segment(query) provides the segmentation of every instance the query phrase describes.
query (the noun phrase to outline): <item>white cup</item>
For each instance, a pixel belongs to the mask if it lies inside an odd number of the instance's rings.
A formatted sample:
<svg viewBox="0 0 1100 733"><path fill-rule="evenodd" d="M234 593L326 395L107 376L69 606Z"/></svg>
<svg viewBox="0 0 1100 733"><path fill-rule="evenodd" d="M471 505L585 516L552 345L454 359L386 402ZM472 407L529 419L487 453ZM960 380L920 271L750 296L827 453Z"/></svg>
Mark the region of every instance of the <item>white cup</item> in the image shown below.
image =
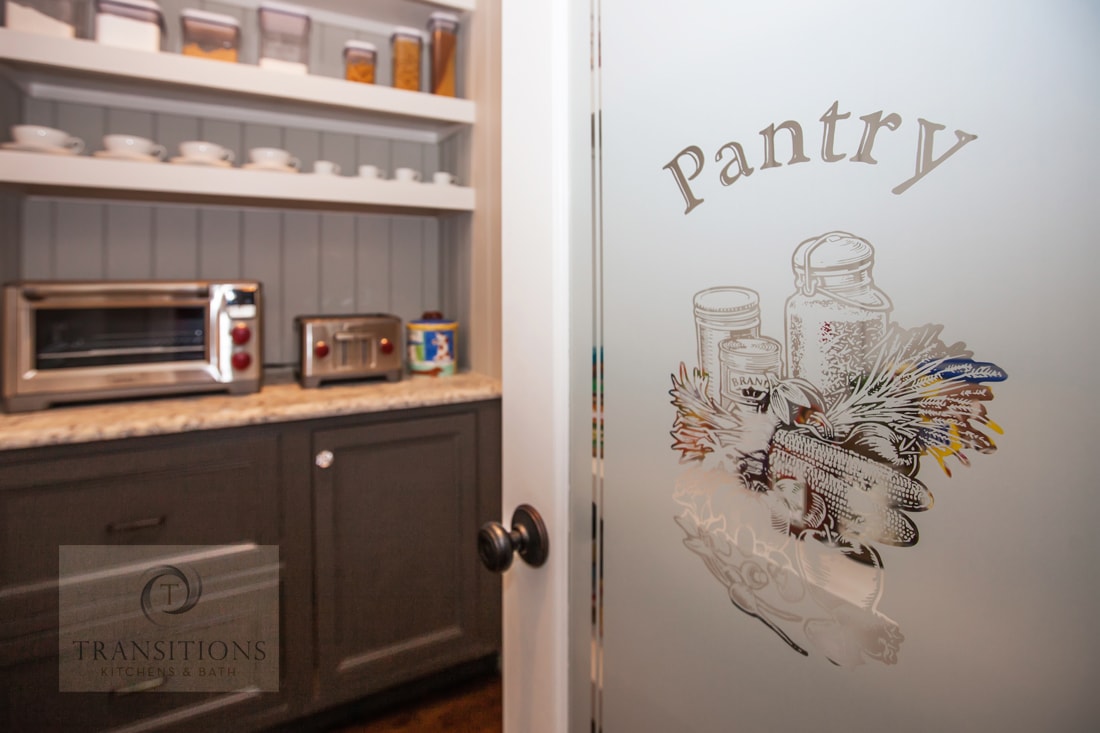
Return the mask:
<svg viewBox="0 0 1100 733"><path fill-rule="evenodd" d="M419 171L415 169L405 167L395 168L394 177L396 181L413 182L421 180L421 175Z"/></svg>
<svg viewBox="0 0 1100 733"><path fill-rule="evenodd" d="M126 134L110 134L103 137L104 148L109 152L117 154L140 156L150 156L163 159L167 151L165 147L157 144L147 138Z"/></svg>
<svg viewBox="0 0 1100 733"><path fill-rule="evenodd" d="M235 158L234 152L215 143L206 141L184 141L179 144L179 149L182 157L194 161L219 162L233 162Z"/></svg>
<svg viewBox="0 0 1100 733"><path fill-rule="evenodd" d="M457 179L454 174L444 171L438 171L433 174L433 182L442 185L450 185L456 183Z"/></svg>
<svg viewBox="0 0 1100 733"><path fill-rule="evenodd" d="M71 136L66 131L37 125L16 125L11 128L13 141L21 145L43 148L66 148L76 153L81 152L84 148L84 143L81 139Z"/></svg>
<svg viewBox="0 0 1100 733"><path fill-rule="evenodd" d="M377 166L369 164L365 164L358 167L358 173L360 177L377 179L380 178L384 178L384 172Z"/></svg>
<svg viewBox="0 0 1100 733"><path fill-rule="evenodd" d="M314 162L313 171L315 174L324 175L339 175L341 171L341 167L336 162L325 160L318 160Z"/></svg>
<svg viewBox="0 0 1100 733"><path fill-rule="evenodd" d="M296 169L300 168L300 161L284 149L265 147L251 148L249 153L252 163L259 166L270 167L288 167Z"/></svg>

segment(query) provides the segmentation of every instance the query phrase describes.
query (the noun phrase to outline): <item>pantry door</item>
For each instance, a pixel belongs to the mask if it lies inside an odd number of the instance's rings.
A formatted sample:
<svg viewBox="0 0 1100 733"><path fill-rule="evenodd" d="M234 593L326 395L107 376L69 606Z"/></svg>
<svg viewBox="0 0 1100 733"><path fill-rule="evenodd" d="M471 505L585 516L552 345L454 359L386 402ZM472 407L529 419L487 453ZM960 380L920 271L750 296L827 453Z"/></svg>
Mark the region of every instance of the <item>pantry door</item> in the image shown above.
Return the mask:
<svg viewBox="0 0 1100 733"><path fill-rule="evenodd" d="M505 8L503 78L505 506L540 501L551 532L551 561L539 570L517 564L505 582L505 731L829 731L1092 730L1099 716L1100 590L1093 523L1100 517L1097 298L1100 167L1100 9L1082 0L983 2L740 2L593 0L530 11Z"/></svg>

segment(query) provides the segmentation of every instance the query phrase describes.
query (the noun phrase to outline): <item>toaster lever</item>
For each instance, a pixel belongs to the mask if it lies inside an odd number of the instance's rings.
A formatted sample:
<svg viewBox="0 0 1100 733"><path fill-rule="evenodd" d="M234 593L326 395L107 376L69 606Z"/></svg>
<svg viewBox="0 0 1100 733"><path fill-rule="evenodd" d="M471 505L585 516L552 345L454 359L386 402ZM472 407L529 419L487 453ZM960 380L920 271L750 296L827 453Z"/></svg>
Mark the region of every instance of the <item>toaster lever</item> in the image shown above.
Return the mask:
<svg viewBox="0 0 1100 733"><path fill-rule="evenodd" d="M374 334L367 332L361 332L342 331L334 333L334 339L337 341L363 341L372 339Z"/></svg>

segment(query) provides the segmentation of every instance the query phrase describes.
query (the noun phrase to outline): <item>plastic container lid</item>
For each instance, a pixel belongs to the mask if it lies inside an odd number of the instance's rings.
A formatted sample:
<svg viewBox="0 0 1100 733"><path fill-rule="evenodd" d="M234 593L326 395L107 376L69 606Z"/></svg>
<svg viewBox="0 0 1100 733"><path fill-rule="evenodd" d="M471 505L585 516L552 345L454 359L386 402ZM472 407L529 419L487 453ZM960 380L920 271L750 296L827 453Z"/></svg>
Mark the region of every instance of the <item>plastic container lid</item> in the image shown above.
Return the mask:
<svg viewBox="0 0 1100 733"><path fill-rule="evenodd" d="M273 0L265 0L259 4L259 11L270 11L288 14L301 16L308 19L309 15L308 10L301 6L280 2Z"/></svg>
<svg viewBox="0 0 1100 733"><path fill-rule="evenodd" d="M153 0L97 0L96 4L98 9L103 10L112 7L123 11L128 15L132 17L137 17L146 13L154 14L159 22L163 22L163 14L158 3Z"/></svg>
<svg viewBox="0 0 1100 733"><path fill-rule="evenodd" d="M185 9L181 11L181 18L187 20L193 20L202 21L214 24L237 28L240 26L240 21L233 16L195 9Z"/></svg>
<svg viewBox="0 0 1100 733"><path fill-rule="evenodd" d="M436 12L432 12L429 17L429 26L436 23L452 24L457 26L459 23L459 16L453 13L442 11L438 11Z"/></svg>
<svg viewBox="0 0 1100 733"><path fill-rule="evenodd" d="M393 35L394 37L401 36L411 36L416 38L419 40L423 40L423 33L418 29L405 26L399 26L394 28Z"/></svg>
<svg viewBox="0 0 1100 733"><path fill-rule="evenodd" d="M372 53L377 53L377 49L376 45L370 42L357 40L350 40L345 43L344 47L345 53L351 50L365 51Z"/></svg>

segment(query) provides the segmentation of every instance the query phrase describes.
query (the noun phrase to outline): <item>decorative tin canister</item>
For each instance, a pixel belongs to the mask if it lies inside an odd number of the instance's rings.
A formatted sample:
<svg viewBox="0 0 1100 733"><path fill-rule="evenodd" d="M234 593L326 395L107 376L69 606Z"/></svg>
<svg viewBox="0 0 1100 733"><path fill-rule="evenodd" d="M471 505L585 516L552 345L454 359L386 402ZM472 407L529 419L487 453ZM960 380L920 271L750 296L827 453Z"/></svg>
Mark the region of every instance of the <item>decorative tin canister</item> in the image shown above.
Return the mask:
<svg viewBox="0 0 1100 733"><path fill-rule="evenodd" d="M452 375L456 372L457 358L457 322L444 319L429 318L408 322L407 327L407 346L409 371L415 374Z"/></svg>

